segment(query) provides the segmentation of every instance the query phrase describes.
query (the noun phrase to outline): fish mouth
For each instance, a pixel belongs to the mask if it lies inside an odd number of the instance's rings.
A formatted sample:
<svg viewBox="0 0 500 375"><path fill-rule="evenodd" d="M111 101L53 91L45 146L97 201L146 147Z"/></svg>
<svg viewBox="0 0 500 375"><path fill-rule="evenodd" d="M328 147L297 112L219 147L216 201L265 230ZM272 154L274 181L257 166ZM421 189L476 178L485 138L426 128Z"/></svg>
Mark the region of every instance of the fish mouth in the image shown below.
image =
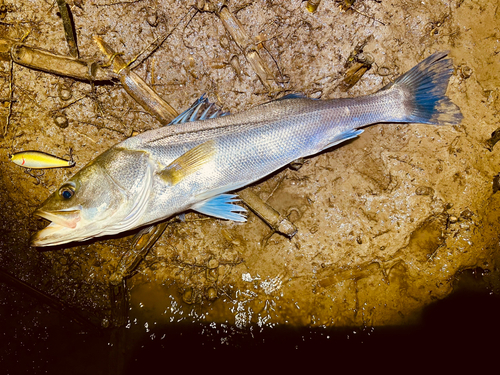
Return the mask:
<svg viewBox="0 0 500 375"><path fill-rule="evenodd" d="M46 219L57 225L73 229L76 228L77 224L80 220L80 209L73 210L69 210L49 211L38 210L33 213L36 215Z"/></svg>
<svg viewBox="0 0 500 375"><path fill-rule="evenodd" d="M44 246L57 245L63 243L70 242L65 238L71 236L81 218L80 214L81 209L76 209L53 211L36 210L34 214L52 222L45 228L37 232L31 239L32 246Z"/></svg>

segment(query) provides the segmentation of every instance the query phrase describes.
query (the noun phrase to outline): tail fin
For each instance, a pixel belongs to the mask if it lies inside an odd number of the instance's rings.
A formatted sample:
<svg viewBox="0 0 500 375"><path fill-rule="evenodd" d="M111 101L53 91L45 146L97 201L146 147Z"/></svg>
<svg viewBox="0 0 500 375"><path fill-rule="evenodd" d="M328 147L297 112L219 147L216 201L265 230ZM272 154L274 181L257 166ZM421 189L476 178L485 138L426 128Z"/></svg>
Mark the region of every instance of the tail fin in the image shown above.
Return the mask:
<svg viewBox="0 0 500 375"><path fill-rule="evenodd" d="M398 88L405 93L405 104L407 116L404 121L410 122L440 125L454 125L460 123L463 117L460 110L446 95L447 88L449 79L453 71L452 60L443 58L447 56L447 52L438 52L430 56L388 85L383 89Z"/></svg>

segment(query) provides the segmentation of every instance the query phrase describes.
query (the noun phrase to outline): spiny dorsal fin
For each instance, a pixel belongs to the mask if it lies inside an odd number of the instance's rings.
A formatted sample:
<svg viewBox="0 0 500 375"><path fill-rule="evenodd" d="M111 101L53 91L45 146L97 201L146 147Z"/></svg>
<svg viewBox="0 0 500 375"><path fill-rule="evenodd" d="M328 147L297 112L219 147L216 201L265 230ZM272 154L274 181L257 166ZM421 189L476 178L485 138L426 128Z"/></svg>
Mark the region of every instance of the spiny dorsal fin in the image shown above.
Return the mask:
<svg viewBox="0 0 500 375"><path fill-rule="evenodd" d="M166 182L171 185L175 185L188 175L197 171L203 167L207 163L212 160L216 152L215 141L211 140L199 145L188 151L176 159L160 172L159 173L160 177Z"/></svg>
<svg viewBox="0 0 500 375"><path fill-rule="evenodd" d="M205 94L204 94L192 104L190 108L189 108L174 119L169 125L172 125L189 122L202 120L211 119L231 114L228 112L221 112L219 108L214 104L209 102Z"/></svg>

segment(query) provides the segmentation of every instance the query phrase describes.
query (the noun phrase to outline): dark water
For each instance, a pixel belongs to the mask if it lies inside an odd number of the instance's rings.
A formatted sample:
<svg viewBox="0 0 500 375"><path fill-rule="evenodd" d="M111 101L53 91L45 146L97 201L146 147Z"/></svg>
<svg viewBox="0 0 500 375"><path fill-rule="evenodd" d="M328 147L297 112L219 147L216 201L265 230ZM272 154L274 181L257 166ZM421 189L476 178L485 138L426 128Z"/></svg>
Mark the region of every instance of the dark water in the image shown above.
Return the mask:
<svg viewBox="0 0 500 375"><path fill-rule="evenodd" d="M424 348L430 353L435 353L454 344L473 349L497 341L500 333L500 296L483 289L462 287L445 299L432 304L422 312L419 324L401 327L300 328L285 326L265 327L251 326L240 329L228 324L178 323L147 324L139 318L133 318L125 328L113 329L91 329L73 321L58 310L41 303L36 299L4 284L0 284L0 360L3 374L136 374L154 370L173 362L183 364L185 369L200 365L224 364L224 352L235 348L246 357L265 352L271 354L297 351L311 353L359 353L365 350L372 352L396 349ZM200 353L206 353L214 362L198 363Z"/></svg>

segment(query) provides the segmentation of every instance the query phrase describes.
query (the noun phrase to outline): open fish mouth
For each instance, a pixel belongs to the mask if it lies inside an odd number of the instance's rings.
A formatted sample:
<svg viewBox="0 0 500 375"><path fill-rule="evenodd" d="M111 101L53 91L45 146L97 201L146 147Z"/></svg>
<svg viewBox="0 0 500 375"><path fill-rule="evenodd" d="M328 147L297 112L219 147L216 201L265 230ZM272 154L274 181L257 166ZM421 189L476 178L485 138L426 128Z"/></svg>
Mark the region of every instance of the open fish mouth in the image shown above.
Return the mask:
<svg viewBox="0 0 500 375"><path fill-rule="evenodd" d="M36 215L46 219L58 225L65 227L74 229L80 219L80 209L71 210L49 211L38 210L33 213Z"/></svg>
<svg viewBox="0 0 500 375"><path fill-rule="evenodd" d="M73 209L69 210L51 211L38 210L33 213L52 222L45 228L39 231L30 239L33 246L38 246L55 245L66 242L65 237L68 237L77 226L77 223L81 220L80 209Z"/></svg>

